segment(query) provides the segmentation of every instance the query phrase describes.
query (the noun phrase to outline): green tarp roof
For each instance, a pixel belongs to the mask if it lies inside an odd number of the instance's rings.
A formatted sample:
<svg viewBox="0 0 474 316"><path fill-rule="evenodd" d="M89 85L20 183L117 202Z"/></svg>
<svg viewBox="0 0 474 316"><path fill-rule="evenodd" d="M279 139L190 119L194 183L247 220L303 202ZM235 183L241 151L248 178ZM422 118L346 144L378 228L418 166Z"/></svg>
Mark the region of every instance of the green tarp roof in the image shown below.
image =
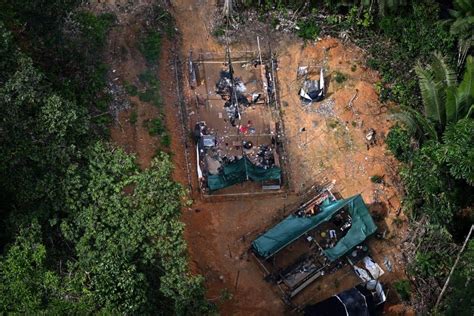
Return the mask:
<svg viewBox="0 0 474 316"><path fill-rule="evenodd" d="M207 181L208 183L208 188L212 191L216 190L249 180L255 181L272 180L278 180L281 176L281 169L277 167L267 168L267 169L255 165L246 157L245 157L228 164L223 167L223 172L217 175L208 175Z"/></svg>
<svg viewBox="0 0 474 316"><path fill-rule="evenodd" d="M269 258L288 245L309 231L315 228L322 223L327 221L342 208L347 205L350 214L352 218L352 224L346 235L332 248L325 250L325 254L332 262L363 241L378 229L372 219L364 202L360 194L350 198L336 201L325 200L319 211L315 216L307 217L302 217L292 214L252 242L252 246L259 255L265 258Z"/></svg>

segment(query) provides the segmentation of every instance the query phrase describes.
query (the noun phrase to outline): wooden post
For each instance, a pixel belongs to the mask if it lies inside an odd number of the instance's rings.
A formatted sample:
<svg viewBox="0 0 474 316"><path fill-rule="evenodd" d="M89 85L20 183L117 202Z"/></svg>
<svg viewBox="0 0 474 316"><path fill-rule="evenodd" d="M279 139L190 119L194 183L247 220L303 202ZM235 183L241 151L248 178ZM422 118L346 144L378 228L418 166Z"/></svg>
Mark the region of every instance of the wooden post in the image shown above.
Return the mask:
<svg viewBox="0 0 474 316"><path fill-rule="evenodd" d="M234 288L234 292L236 293L238 285L240 275L240 271L239 269L236 277L236 279Z"/></svg>
<svg viewBox="0 0 474 316"><path fill-rule="evenodd" d="M232 255L231 250L229 244L228 246L227 244L228 248L230 259L232 259Z"/></svg>

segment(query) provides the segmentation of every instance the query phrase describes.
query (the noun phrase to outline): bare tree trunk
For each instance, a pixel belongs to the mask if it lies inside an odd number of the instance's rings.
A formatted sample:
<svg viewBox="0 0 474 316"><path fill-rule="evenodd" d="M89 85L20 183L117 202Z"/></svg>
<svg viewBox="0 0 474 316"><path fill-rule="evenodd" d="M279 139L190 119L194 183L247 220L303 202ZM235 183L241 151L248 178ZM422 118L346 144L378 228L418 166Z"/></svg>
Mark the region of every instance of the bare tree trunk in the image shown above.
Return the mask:
<svg viewBox="0 0 474 316"><path fill-rule="evenodd" d="M228 19L232 19L233 7L233 0L225 0L224 2L223 11L223 15Z"/></svg>
<svg viewBox="0 0 474 316"><path fill-rule="evenodd" d="M446 290L449 283L451 277L458 263L462 253L464 250L469 240L471 235L474 228L474 224L473 226L472 224L469 232L463 244L463 245L458 254L455 262L441 291L434 307L436 311L438 307Z"/></svg>

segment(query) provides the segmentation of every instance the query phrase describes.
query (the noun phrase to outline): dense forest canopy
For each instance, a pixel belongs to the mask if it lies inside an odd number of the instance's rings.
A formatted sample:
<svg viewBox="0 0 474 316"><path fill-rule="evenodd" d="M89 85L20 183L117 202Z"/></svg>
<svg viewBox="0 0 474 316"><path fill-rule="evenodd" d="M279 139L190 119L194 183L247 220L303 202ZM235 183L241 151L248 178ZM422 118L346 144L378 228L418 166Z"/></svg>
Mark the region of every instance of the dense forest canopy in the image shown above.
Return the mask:
<svg viewBox="0 0 474 316"><path fill-rule="evenodd" d="M114 22L114 16L109 14L96 16L79 8L80 1L4 1L0 2L0 99L2 120L0 124L0 183L1 206L0 313L28 313L69 314L73 313L182 314L207 310L208 305L203 297L202 278L190 275L187 268L186 245L182 236L183 226L179 219L181 206L185 201L184 189L170 179L171 162L167 154L158 155L147 170L139 171L134 157L108 143L107 132L110 116L107 111L110 96L105 91L107 68L100 57L109 28Z"/></svg>

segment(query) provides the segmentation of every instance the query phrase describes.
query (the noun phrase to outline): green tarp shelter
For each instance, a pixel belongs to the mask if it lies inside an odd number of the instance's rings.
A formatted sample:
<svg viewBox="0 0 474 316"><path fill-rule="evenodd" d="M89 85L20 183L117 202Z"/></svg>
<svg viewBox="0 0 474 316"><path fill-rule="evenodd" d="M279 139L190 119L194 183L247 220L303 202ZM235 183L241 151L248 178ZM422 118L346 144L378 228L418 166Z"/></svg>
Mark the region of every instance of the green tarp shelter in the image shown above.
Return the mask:
<svg viewBox="0 0 474 316"><path fill-rule="evenodd" d="M246 156L240 159L225 165L222 172L217 175L208 175L207 181L209 190L213 191L216 190L249 180L255 181L274 180L279 180L281 176L281 169L277 167L267 168L268 169L254 165Z"/></svg>
<svg viewBox="0 0 474 316"><path fill-rule="evenodd" d="M347 199L332 201L326 199L323 203L319 211L316 215L309 217L302 217L292 214L252 242L252 246L258 255L266 259L274 255L281 250L306 233L315 228L322 223L327 221L342 208L346 206L352 218L352 224L346 235L338 241L334 247L324 251L326 256L332 261L337 259L359 244L376 231L377 229L361 196L357 195Z"/></svg>

